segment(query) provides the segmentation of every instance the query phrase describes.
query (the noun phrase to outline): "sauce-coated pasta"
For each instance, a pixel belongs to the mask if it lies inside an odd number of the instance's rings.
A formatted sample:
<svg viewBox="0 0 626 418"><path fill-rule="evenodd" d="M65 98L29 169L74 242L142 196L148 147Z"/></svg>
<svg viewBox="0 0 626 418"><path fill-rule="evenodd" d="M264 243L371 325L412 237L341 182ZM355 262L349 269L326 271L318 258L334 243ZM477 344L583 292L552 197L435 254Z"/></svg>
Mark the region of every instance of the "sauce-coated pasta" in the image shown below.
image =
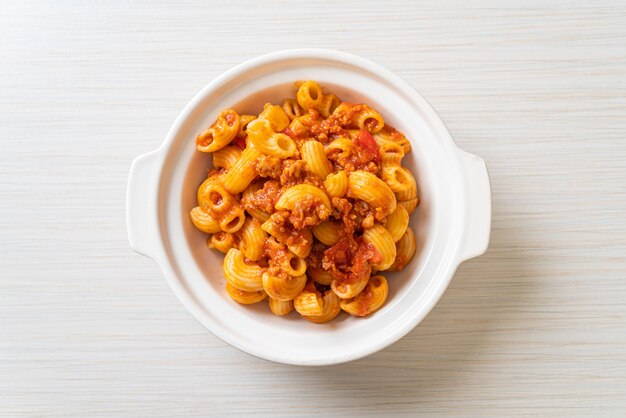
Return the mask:
<svg viewBox="0 0 626 418"><path fill-rule="evenodd" d="M279 104L266 103L257 115L239 115L233 108L222 111L215 122L196 138L197 151L212 154L213 167L198 189L198 204L190 213L191 220L198 229L212 235L208 240L208 247L225 253L224 272L227 283L226 291L236 303L249 304L267 301L271 312L280 317L294 311L312 323L323 323L331 320L343 311L355 316L370 315L384 305L387 295L387 280L380 272L402 270L416 253L415 235L408 225L410 215L419 203L415 177L401 162L411 147L407 138L385 122L383 116L369 105L343 102L314 81L297 82L295 95Z"/></svg>

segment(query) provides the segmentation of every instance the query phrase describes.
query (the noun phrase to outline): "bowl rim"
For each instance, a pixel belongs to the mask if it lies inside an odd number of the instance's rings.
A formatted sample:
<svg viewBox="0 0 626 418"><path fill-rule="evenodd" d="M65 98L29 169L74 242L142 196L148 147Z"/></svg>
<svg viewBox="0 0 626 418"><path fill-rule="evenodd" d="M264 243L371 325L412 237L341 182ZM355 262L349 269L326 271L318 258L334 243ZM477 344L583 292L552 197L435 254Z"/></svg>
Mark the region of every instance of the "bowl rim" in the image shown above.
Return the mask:
<svg viewBox="0 0 626 418"><path fill-rule="evenodd" d="M221 340L241 351L259 358L278 363L305 366L331 365L353 361L375 353L393 344L410 332L430 313L446 291L461 260L458 254L464 237L460 236L449 244L455 248L450 253L454 255L437 274L436 287L430 298L426 299L419 310L410 315L402 316L403 323L385 338L378 341L371 342L364 348L358 351L339 353L331 358L313 359L304 359L294 355L288 358L273 355L243 342L235 333L222 332L204 312L199 302L187 288L178 280L164 245L163 228L159 223L158 228L160 241L157 245L159 253L152 257L157 263L170 286L183 306L209 331ZM359 68L399 87L427 117L437 135L451 152L460 151L439 114L416 89L393 72L374 62L359 56L337 50L313 48L303 48L276 51L250 59L229 69L214 79L199 91L180 112L168 132L162 144L153 153L158 154L158 178L154 179L157 186L156 198L158 203L162 192L163 169L168 155L174 143L178 132L191 114L205 98L220 86L254 68L273 63L300 58L305 59L318 59L336 62ZM465 218L460 220L462 226L467 220L466 211L460 211ZM154 210L159 212L159 203Z"/></svg>

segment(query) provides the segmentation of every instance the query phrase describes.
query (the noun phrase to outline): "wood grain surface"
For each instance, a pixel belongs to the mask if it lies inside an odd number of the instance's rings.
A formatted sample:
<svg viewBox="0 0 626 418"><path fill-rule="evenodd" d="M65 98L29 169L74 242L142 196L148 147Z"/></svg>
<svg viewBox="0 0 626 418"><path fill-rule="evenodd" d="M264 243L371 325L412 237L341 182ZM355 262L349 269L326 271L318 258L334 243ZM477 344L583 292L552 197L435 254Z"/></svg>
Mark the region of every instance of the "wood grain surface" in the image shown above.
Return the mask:
<svg viewBox="0 0 626 418"><path fill-rule="evenodd" d="M262 416L266 417L309 416L625 416L626 408L626 4L622 1L527 1L523 2L475 1L378 1L266 2L229 0L224 2L72 1L50 2L2 1L0 14L0 417L78 416ZM303 368L273 364L241 353L206 332L177 301L154 263L129 251L125 226L125 188L131 159L158 146L180 110L198 90L229 67L262 53L296 47L329 47L358 54L382 64L416 86L439 112L461 147L486 159L493 187L493 229L489 253L462 265L441 302L420 326L395 345L369 358L335 367Z"/></svg>

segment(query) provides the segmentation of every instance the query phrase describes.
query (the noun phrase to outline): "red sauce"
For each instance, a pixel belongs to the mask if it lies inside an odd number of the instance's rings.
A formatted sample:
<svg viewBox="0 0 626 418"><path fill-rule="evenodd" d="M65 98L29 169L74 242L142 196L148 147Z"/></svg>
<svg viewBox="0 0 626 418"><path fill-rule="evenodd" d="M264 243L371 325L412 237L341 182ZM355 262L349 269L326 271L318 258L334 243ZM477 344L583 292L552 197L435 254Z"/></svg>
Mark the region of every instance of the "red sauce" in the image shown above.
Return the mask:
<svg viewBox="0 0 626 418"><path fill-rule="evenodd" d="M367 316L370 312L371 302L374 296L374 292L372 290L370 285L368 284L362 291L354 301L356 305L356 316Z"/></svg>
<svg viewBox="0 0 626 418"><path fill-rule="evenodd" d="M306 163L301 160L283 160L282 170L280 176L280 181L282 185L302 183L302 179L305 175L305 171Z"/></svg>
<svg viewBox="0 0 626 418"><path fill-rule="evenodd" d="M307 269L322 269L322 260L324 251L329 248L320 242L315 242L312 246L312 248L306 260L307 265Z"/></svg>
<svg viewBox="0 0 626 418"><path fill-rule="evenodd" d="M241 137L235 137L232 142L233 144L234 145L238 147L242 150L246 148L246 146L245 139Z"/></svg>
<svg viewBox="0 0 626 418"><path fill-rule="evenodd" d="M279 198L281 193L279 182L272 180L270 180L265 182L262 188L252 193L244 199L242 201L244 208L259 209L268 213L273 213L276 202Z"/></svg>
<svg viewBox="0 0 626 418"><path fill-rule="evenodd" d="M284 265L291 256L290 252L285 245L280 243L273 239L268 239L264 245L265 255L268 260L268 273L273 276L278 277L286 277L289 275L281 269L281 265Z"/></svg>
<svg viewBox="0 0 626 418"><path fill-rule="evenodd" d="M331 150L327 151L327 158L337 166L349 173L356 170L362 170L370 172L376 175L379 175L381 157L378 150L378 146L371 135L365 130L361 130L355 139L353 140L354 146L350 151L346 152L338 150Z"/></svg>
<svg viewBox="0 0 626 418"><path fill-rule="evenodd" d="M296 139L297 137L297 135L289 128L285 128L282 133L288 136L293 139Z"/></svg>
<svg viewBox="0 0 626 418"><path fill-rule="evenodd" d="M403 134L391 126L389 125L385 125L381 131L379 132L385 134L391 139L397 141L401 140L405 138Z"/></svg>
<svg viewBox="0 0 626 418"><path fill-rule="evenodd" d="M306 227L317 225L326 219L327 219L330 214L330 209L323 205L313 196L308 196L297 202L288 219L296 229L302 229Z"/></svg>
<svg viewBox="0 0 626 418"><path fill-rule="evenodd" d="M283 162L279 157L262 155L257 158L255 166L256 171L259 176L265 178L278 178L281 174L283 170Z"/></svg>
<svg viewBox="0 0 626 418"><path fill-rule="evenodd" d="M285 242L289 247L301 247L305 248L310 246L312 243L312 234L309 229L297 230L291 226L286 226L286 230L289 235Z"/></svg>
<svg viewBox="0 0 626 418"><path fill-rule="evenodd" d="M233 126L237 120L238 118L237 114L236 113L232 111L228 111L225 116L225 118L229 126Z"/></svg>
<svg viewBox="0 0 626 418"><path fill-rule="evenodd" d="M325 143L330 142L339 136L347 136L347 132L343 127L348 125L347 115L342 112L334 113L324 120L319 113L315 112L312 118L312 123L309 129L309 134L320 142Z"/></svg>
<svg viewBox="0 0 626 418"><path fill-rule="evenodd" d="M325 251L322 261L323 268L328 271L339 280L344 281L348 274L352 266L352 257L358 246L352 235L342 234L338 242Z"/></svg>
<svg viewBox="0 0 626 418"><path fill-rule="evenodd" d="M382 256L373 245L363 242L361 242L352 261L353 265L351 277L351 282L355 282L365 277L369 277L371 273L371 264L382 261Z"/></svg>
<svg viewBox="0 0 626 418"><path fill-rule="evenodd" d="M355 240L352 234L343 234L342 237L335 245L324 251L324 255L322 261L322 267L331 273L331 275L341 283L347 284L354 283L370 275L371 273L371 263L376 263L381 261L382 255L370 244L364 242L361 238Z"/></svg>
<svg viewBox="0 0 626 418"><path fill-rule="evenodd" d="M373 137L366 129L361 129L356 139L356 144L362 147L363 153L367 153L369 161L380 162L381 158L378 146Z"/></svg>

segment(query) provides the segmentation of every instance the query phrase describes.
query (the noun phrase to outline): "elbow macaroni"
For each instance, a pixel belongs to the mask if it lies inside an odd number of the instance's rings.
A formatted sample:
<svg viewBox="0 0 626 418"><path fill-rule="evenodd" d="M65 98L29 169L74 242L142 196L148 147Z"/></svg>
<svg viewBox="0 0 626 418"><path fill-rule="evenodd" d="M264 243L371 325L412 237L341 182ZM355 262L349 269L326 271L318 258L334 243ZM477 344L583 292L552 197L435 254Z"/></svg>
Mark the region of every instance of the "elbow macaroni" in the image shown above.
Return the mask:
<svg viewBox="0 0 626 418"><path fill-rule="evenodd" d="M384 120L380 114L369 106L365 104L358 104L342 103L334 110L333 114L344 114L349 116L349 121L348 126L352 128L365 129L371 133L375 133L381 131L385 125Z"/></svg>
<svg viewBox="0 0 626 418"><path fill-rule="evenodd" d="M419 203L419 198L415 198L404 201L401 201L397 203L398 205L402 206L406 209L409 214L412 214L418 205Z"/></svg>
<svg viewBox="0 0 626 418"><path fill-rule="evenodd" d="M413 231L409 226L406 231L399 241L396 244L396 258L393 265L388 269L394 271L402 271L407 264L411 261L414 256L416 252L416 239Z"/></svg>
<svg viewBox="0 0 626 418"><path fill-rule="evenodd" d="M402 197L408 192L415 182L413 177L409 170L401 166L401 160L404 155L404 151L400 145L392 143L386 143L378 147L381 155L381 167L383 180L387 183L391 190Z"/></svg>
<svg viewBox="0 0 626 418"><path fill-rule="evenodd" d="M408 226L409 222L409 214L405 207L398 205L393 213L388 216L386 225L385 226L392 236L393 242L398 242L404 234Z"/></svg>
<svg viewBox="0 0 626 418"><path fill-rule="evenodd" d="M332 168L326 156L323 145L318 141L312 140L314 141L307 141L302 145L301 152L302 158L306 163L310 171L317 175L322 179L325 179L331 172Z"/></svg>
<svg viewBox="0 0 626 418"><path fill-rule="evenodd" d="M264 290L253 292L249 292L240 290L228 283L227 282L225 287L227 292L232 299L236 302L240 304L253 304L261 301L265 299L267 295Z"/></svg>
<svg viewBox="0 0 626 418"><path fill-rule="evenodd" d="M242 153L239 159L235 163L222 177L222 182L224 186L230 193L235 194L240 193L246 189L256 176L255 162L260 155L260 152L254 148L246 148Z"/></svg>
<svg viewBox="0 0 626 418"><path fill-rule="evenodd" d="M323 96L322 100L319 105L318 108L323 117L328 118L341 103L337 96L330 94L332 95L327 95Z"/></svg>
<svg viewBox="0 0 626 418"><path fill-rule="evenodd" d="M327 176L324 182L328 195L332 197L342 197L346 194L348 187L348 178L345 171L338 171L338 172L330 174Z"/></svg>
<svg viewBox="0 0 626 418"><path fill-rule="evenodd" d="M245 210L253 218L257 220L262 223L268 220L270 216L270 214L252 205L248 205ZM242 195L242 202L251 202L254 198L254 193L259 191L263 187L260 182L250 184L243 192Z"/></svg>
<svg viewBox="0 0 626 418"><path fill-rule="evenodd" d="M372 276L364 290L351 300L343 301L340 303L341 309L355 316L367 316L379 309L383 305L387 298L388 292L388 287L387 280L382 276Z"/></svg>
<svg viewBox="0 0 626 418"><path fill-rule="evenodd" d="M269 273L265 272L262 277L263 288L265 291L272 299L284 301L293 300L301 293L306 284L306 276L304 275L293 277L283 277L270 275Z"/></svg>
<svg viewBox="0 0 626 418"><path fill-rule="evenodd" d="M276 209L285 210L293 210L297 203L308 197L312 197L320 203L330 209L331 205L330 201L327 195L319 188L309 184L299 184L289 188L284 192L276 203Z"/></svg>
<svg viewBox="0 0 626 418"><path fill-rule="evenodd" d="M311 231L307 229L299 230L286 231L275 218L271 217L260 227L279 242L286 245L289 250L301 258L306 258L309 254L312 247L313 240Z"/></svg>
<svg viewBox="0 0 626 418"><path fill-rule="evenodd" d="M299 293L294 300L294 308L298 313L304 317L317 317L322 316L324 312L323 307L323 300L321 296L314 286L310 285Z"/></svg>
<svg viewBox="0 0 626 418"><path fill-rule="evenodd" d="M285 113L291 121L303 115L304 111L295 99L286 99L283 103L282 107Z"/></svg>
<svg viewBox="0 0 626 418"><path fill-rule="evenodd" d="M261 224L257 219L251 218L247 218L241 230L241 240L239 248L247 259L254 261L258 261L263 257L264 251L264 247L267 237L267 233L261 228Z"/></svg>
<svg viewBox="0 0 626 418"><path fill-rule="evenodd" d="M291 121L289 117L285 112L282 107L276 105L272 105L268 103L264 107L263 111L259 115L259 119L264 119L270 122L271 129L275 132L279 132L283 131L287 127L288 127Z"/></svg>
<svg viewBox="0 0 626 418"><path fill-rule="evenodd" d="M282 133L278 133L273 130L271 122L265 119L256 119L247 126L248 137L255 148L265 155L281 158L289 158L296 154L297 147L294 141L288 136Z"/></svg>
<svg viewBox="0 0 626 418"><path fill-rule="evenodd" d="M355 125L361 129L367 129L370 133L374 133L380 131L384 126L384 121L382 117L379 113L368 106L364 106L362 110L356 113L353 120Z"/></svg>
<svg viewBox="0 0 626 418"><path fill-rule="evenodd" d="M222 111L213 124L196 137L196 147L200 152L211 153L213 167L197 190L197 205L188 214L196 229L208 234L207 247L225 253L223 264L226 292L234 302L244 305L266 301L273 315L284 316L295 310L304 319L317 324L329 322L342 312L355 316L367 316L380 309L387 299L388 289L386 277L371 274L377 271L401 271L415 255L417 248L415 234L409 226L410 215L420 202L415 176L401 162L412 146L404 135L387 124L381 114L367 104L346 103L326 91L315 81L298 82L295 96L278 105L266 103L258 115L239 115L233 108Z"/></svg>
<svg viewBox="0 0 626 418"><path fill-rule="evenodd" d="M385 227L379 224L375 224L372 228L366 230L363 234L363 238L365 242L371 244L382 257L382 261L372 264L372 267L378 270L386 270L392 265L396 257L396 247L391 234Z"/></svg>
<svg viewBox="0 0 626 418"><path fill-rule="evenodd" d="M257 117L253 115L241 115L240 118L240 126L239 131L237 135L238 137L245 138L247 137L247 131L246 129L248 124L252 121L256 119Z"/></svg>
<svg viewBox="0 0 626 418"><path fill-rule="evenodd" d="M308 80L310 81L304 81L299 87L296 94L296 98L299 105L306 110L315 109L322 103L323 96L322 91L320 87L317 82Z"/></svg>
<svg viewBox="0 0 626 418"><path fill-rule="evenodd" d="M406 137L402 134L394 129L387 126L380 131L373 134L374 139L379 146L390 143L399 145L402 148L405 155L411 151L411 147L410 143Z"/></svg>
<svg viewBox="0 0 626 418"><path fill-rule="evenodd" d="M217 233L221 231L220 223L218 219L213 215L205 209L200 207L196 207L191 210L190 215L192 222L196 228L206 233L212 234Z"/></svg>
<svg viewBox="0 0 626 418"><path fill-rule="evenodd" d="M338 297L342 299L349 299L357 295L364 289L368 282L370 276L359 277L356 282L350 283L342 283L337 280L333 280L331 284L331 288Z"/></svg>
<svg viewBox="0 0 626 418"><path fill-rule="evenodd" d="M207 242L208 248L215 249L225 254L232 248L236 247L236 242L235 237L233 234L221 231L211 236L211 237Z"/></svg>
<svg viewBox="0 0 626 418"><path fill-rule="evenodd" d="M308 276L315 282L322 285L330 286L334 279L334 276L328 271L321 268L309 267L307 271Z"/></svg>
<svg viewBox="0 0 626 418"><path fill-rule="evenodd" d="M239 131L240 123L240 117L234 110L229 109L220 113L216 121L205 131L196 138L196 146L199 151L209 153L214 152L228 145L235 137Z"/></svg>
<svg viewBox="0 0 626 418"><path fill-rule="evenodd" d="M227 146L218 150L213 153L213 167L218 169L221 168L228 170L240 159L242 153L240 148L236 146Z"/></svg>
<svg viewBox="0 0 626 418"><path fill-rule="evenodd" d="M293 300L283 301L278 300L269 298L269 305L271 312L275 315L280 316L284 316L289 314L293 309Z"/></svg>
<svg viewBox="0 0 626 418"><path fill-rule="evenodd" d="M258 264L244 261L243 253L237 249L231 248L227 253L224 259L224 271L225 279L234 287L240 290L248 292L257 292L264 289L262 278L263 270Z"/></svg>
<svg viewBox="0 0 626 418"><path fill-rule="evenodd" d="M341 312L340 299L333 291L330 290L325 292L322 298L322 311L320 315L315 316L311 316L302 314L303 318L315 323L324 323L329 321L333 319Z"/></svg>
<svg viewBox="0 0 626 418"><path fill-rule="evenodd" d="M314 227L312 231L314 236L322 243L328 246L333 246L339 241L339 237L341 232L341 224L336 221L326 221Z"/></svg>
<svg viewBox="0 0 626 418"><path fill-rule="evenodd" d="M371 173L364 171L354 171L348 178L348 186L347 195L352 198L361 200L367 202L371 206L380 209L379 218L383 218L395 210L397 204L395 195L385 182Z"/></svg>

